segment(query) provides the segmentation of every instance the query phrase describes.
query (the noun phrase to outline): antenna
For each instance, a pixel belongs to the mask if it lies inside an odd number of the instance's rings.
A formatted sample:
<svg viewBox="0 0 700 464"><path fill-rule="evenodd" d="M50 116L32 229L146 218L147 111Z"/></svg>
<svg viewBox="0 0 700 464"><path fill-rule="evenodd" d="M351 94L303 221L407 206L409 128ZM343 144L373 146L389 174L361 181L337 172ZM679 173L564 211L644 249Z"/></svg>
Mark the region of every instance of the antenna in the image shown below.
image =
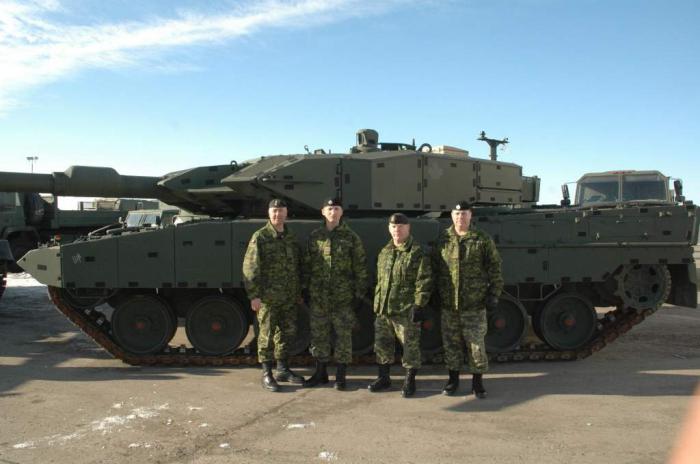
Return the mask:
<svg viewBox="0 0 700 464"><path fill-rule="evenodd" d="M500 139L502 140L496 139L487 138L485 131L481 131L480 136L477 140L484 141L490 146L490 159L497 162L497 149L499 145L504 145L509 143L508 138Z"/></svg>

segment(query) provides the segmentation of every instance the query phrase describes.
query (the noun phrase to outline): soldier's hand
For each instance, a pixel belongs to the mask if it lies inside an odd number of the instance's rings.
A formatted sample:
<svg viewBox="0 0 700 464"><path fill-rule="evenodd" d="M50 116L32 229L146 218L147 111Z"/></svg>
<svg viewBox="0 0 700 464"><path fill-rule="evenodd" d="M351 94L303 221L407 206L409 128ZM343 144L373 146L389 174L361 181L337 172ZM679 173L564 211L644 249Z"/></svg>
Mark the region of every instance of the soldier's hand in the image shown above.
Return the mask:
<svg viewBox="0 0 700 464"><path fill-rule="evenodd" d="M424 307L420 307L416 305L414 305L412 309L412 322L415 323L419 323L429 319L427 311Z"/></svg>
<svg viewBox="0 0 700 464"><path fill-rule="evenodd" d="M251 301L251 307L254 312L256 312L261 308L262 304L262 302L260 298L256 298L252 300Z"/></svg>
<svg viewBox="0 0 700 464"><path fill-rule="evenodd" d="M492 311L496 309L498 305L499 301L499 298L494 295L490 295L486 297L486 302L485 302L487 310Z"/></svg>

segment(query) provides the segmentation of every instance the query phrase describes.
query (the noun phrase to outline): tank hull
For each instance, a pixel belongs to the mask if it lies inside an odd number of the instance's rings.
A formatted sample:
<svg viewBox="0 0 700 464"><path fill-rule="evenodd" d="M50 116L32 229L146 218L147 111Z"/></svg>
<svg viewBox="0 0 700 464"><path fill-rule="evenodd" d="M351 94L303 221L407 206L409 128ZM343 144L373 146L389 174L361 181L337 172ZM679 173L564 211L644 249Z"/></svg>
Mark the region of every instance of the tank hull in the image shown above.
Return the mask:
<svg viewBox="0 0 700 464"><path fill-rule="evenodd" d="M473 224L493 236L502 258L505 292L497 310L489 315L487 342L492 359L502 361L529 359L578 359L592 354L667 303L696 308L697 286L693 247L697 242L697 208L691 204L600 209L560 208L477 208ZM266 223L263 219L204 221L175 227L109 234L100 238L32 251L18 263L52 290L52 296L61 311L116 356L132 364L234 364L255 361L250 347L222 345L221 353L205 354L196 348L175 349L161 342L154 351L141 355L120 345L108 318L94 308L103 302L116 307L143 295L156 296L168 313L186 323L199 300L220 294L234 303L246 333L254 318L242 284L241 264L251 234ZM368 263L375 263L377 254L389 239L385 218L349 218L348 223L360 235L367 250ZM449 226L449 219L412 218L412 235L429 248L443 229ZM367 301L359 311L355 337L365 345L356 351L357 356L371 351L372 316ZM439 360L441 340L438 326L424 325L423 344L425 358ZM320 221L293 219L287 222L302 244ZM300 337L308 339L308 328L302 327ZM614 307L605 315L595 308ZM301 354L308 342L300 339Z"/></svg>

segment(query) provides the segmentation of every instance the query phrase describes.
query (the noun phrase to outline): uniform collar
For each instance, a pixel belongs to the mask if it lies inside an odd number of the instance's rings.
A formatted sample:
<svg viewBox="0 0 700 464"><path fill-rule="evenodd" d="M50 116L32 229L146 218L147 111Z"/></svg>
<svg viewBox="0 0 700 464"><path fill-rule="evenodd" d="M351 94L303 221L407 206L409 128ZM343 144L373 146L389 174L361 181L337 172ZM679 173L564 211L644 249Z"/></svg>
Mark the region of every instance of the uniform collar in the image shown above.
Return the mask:
<svg viewBox="0 0 700 464"><path fill-rule="evenodd" d="M450 238L458 240L462 239L466 239L472 237L474 234L474 230L470 225L470 227L465 235L461 236L457 234L454 224L447 229L447 233L450 237Z"/></svg>
<svg viewBox="0 0 700 464"><path fill-rule="evenodd" d="M392 248L393 249L401 252L405 252L410 250L412 246L413 242L413 238L411 234L409 236L405 242L398 246L394 245L393 240L390 240L389 244Z"/></svg>
<svg viewBox="0 0 700 464"><path fill-rule="evenodd" d="M340 223L336 228L331 231L329 231L326 227L325 219L321 227L325 235L331 235L337 232L343 231L344 230L348 228L344 221L343 222L342 218Z"/></svg>
<svg viewBox="0 0 700 464"><path fill-rule="evenodd" d="M287 235L288 231L286 224L285 223L283 232L279 233L274 227L271 223L272 222L268 220L268 221L265 227L269 234L274 237L283 237Z"/></svg>

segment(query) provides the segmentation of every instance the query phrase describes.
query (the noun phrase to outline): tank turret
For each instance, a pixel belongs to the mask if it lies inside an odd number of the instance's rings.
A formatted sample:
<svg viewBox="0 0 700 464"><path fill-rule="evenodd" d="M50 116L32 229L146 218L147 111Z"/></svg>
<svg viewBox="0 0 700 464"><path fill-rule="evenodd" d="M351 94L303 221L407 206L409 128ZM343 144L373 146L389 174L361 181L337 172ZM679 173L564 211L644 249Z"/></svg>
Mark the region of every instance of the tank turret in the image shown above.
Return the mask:
<svg viewBox="0 0 700 464"><path fill-rule="evenodd" d="M459 197L482 205L519 205L537 202L539 192L539 178L522 176L522 167L516 164L467 156L466 151L434 152L428 143L417 149L414 144L379 143L378 133L369 128L357 132L357 144L349 154L308 154L265 156L237 164L199 167L167 174L162 177L131 176L121 175L111 168L78 166L50 174L0 173L0 190L5 191L37 192L76 196L109 196L155 198L190 211L216 216L235 217L241 215L251 217L265 215L270 198L285 198L290 206L290 212L297 217L315 216L320 202L325 197L339 197L349 215L383 214L399 209L415 215L430 211L448 211L458 191Z"/></svg>

